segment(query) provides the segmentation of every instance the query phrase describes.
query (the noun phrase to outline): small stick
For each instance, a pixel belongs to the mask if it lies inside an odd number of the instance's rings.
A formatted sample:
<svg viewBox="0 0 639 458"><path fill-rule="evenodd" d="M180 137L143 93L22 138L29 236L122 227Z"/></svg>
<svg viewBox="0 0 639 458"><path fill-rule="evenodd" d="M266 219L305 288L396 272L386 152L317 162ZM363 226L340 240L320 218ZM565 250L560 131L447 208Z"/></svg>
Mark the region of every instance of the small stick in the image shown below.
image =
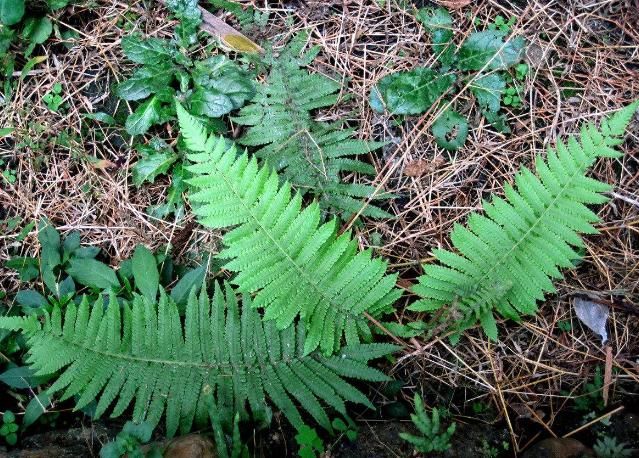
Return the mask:
<svg viewBox="0 0 639 458"><path fill-rule="evenodd" d="M563 438L569 437L584 429L585 429L607 417L611 416L614 414L619 412L624 409L624 406L619 406L619 407L583 425L563 436Z"/></svg>

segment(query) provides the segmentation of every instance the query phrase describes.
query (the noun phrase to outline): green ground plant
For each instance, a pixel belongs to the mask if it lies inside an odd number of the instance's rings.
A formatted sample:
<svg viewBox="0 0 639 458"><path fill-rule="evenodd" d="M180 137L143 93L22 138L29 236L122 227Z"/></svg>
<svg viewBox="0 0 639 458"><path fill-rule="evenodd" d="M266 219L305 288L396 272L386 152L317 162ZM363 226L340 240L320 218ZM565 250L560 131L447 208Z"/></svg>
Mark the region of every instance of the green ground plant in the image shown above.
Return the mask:
<svg viewBox="0 0 639 458"><path fill-rule="evenodd" d="M598 458L615 458L630 457L634 455L634 450L627 448L627 443L619 443L615 437L605 436L598 438L592 448Z"/></svg>
<svg viewBox="0 0 639 458"><path fill-rule="evenodd" d="M163 455L157 446L152 447L146 452L142 450L141 446L147 443L151 440L153 431L153 426L148 423L144 422L138 424L128 421L114 439L103 446L100 451L100 458L119 458L125 456L129 458L161 458Z"/></svg>
<svg viewBox="0 0 639 458"><path fill-rule="evenodd" d="M29 57L37 45L44 43L51 35L53 31L53 23L47 16L42 14L42 7L31 9L36 5L26 0L0 0L0 57L6 54L13 43L20 46L25 57ZM44 3L48 12L59 10L70 4L72 0L45 0Z"/></svg>
<svg viewBox="0 0 639 458"><path fill-rule="evenodd" d="M165 39L153 37L143 38L139 33L123 37L121 44L124 55L138 66L129 78L115 86L114 91L119 98L134 103L135 109L127 116L124 126L128 134L136 137L147 134L154 126L162 125L175 119L174 97L178 97L188 107L189 111L217 132L224 132L226 127L221 117L239 108L256 93L252 75L235 62L222 55L218 55L203 59L192 59L189 52L197 43L197 27L201 21L200 12L195 1L171 1L166 4L180 22L172 39ZM165 202L147 208L147 213L162 220L173 213L177 221L184 216L183 194L187 175L182 160L182 145L171 146L157 136L148 142L139 141L135 146L139 156L132 169L133 184L138 187L147 182L152 183L160 175L170 175L171 181ZM109 121L103 115L98 121Z"/></svg>
<svg viewBox="0 0 639 458"><path fill-rule="evenodd" d="M297 316L302 318L306 333L303 353L310 353L319 347L328 356L340 348L343 335L350 345L372 339L367 316L377 317L389 312L402 292L394 287L397 275L385 275L386 263L378 258L373 258L371 250L358 252L357 244L348 231L339 236L336 219L322 224L320 208L316 201L304 208L300 192L294 194L288 181L282 185L276 172L266 166L259 166L255 158L250 159L247 153L239 153L223 139L207 132L200 122L178 104L177 109L181 133L190 152L188 158L193 164L188 168L194 177L188 181L191 187L190 200L200 222L207 227L219 229L235 227L222 239L226 248L216 257L226 260L225 268L237 274L233 280L241 292L255 294L254 305L265 309L264 320L274 320L279 330L290 328Z"/></svg>
<svg viewBox="0 0 639 458"><path fill-rule="evenodd" d="M344 122L323 122L313 119L317 109L331 106L346 98L340 94L341 83L319 73L310 73L306 67L311 64L319 51L317 46L303 52L309 37L305 34L298 34L286 47L275 54L270 49L262 60L269 70L265 82L257 86L256 96L232 118L236 123L249 127L238 140L239 144L253 148L256 156L271 166L300 193L313 195L326 215L340 215L346 218L363 208L362 200L374 195L375 187L368 185L341 182L344 174L357 173L366 176L373 176L377 173L372 165L358 159L382 147L384 143L354 139L355 129L346 127ZM361 213L365 216L383 218L392 216L375 205L367 205ZM378 194L377 199L391 197L382 193Z"/></svg>
<svg viewBox="0 0 639 458"><path fill-rule="evenodd" d="M549 148L545 160L539 155L535 161L535 173L524 166L515 176L515 187L508 184L503 188L506 199L496 196L483 204L483 214L476 212L469 215L467 226L456 224L450 238L456 251L437 249L434 254L439 263L426 265L417 285L413 289L422 299L410 306L410 310L433 313L445 308L446 313L437 315L444 321L452 323L450 327L458 333L479 322L487 336L496 341L498 336L495 313L509 319L520 320L520 315L529 315L537 312L537 301L543 300L544 294L555 291L552 280L563 278L559 268L573 268L575 260L581 257L577 250L584 246L580 233L597 234L593 225L600 220L586 205L605 203L609 199L603 194L611 189L609 185L587 177L586 173L599 157L617 158L622 155L613 147L619 144L632 117L639 106L639 102L635 102L602 121L599 130L592 123L582 127L580 135L569 138L567 144L559 140L555 148Z"/></svg>
<svg viewBox="0 0 639 458"><path fill-rule="evenodd" d="M487 30L471 33L457 50L454 43L453 22L452 16L445 8L421 8L417 13L417 18L430 35L436 65L428 67L417 67L412 70L392 73L381 79L370 92L370 106L377 112L387 112L397 115L414 115L423 113L437 103L442 107L450 105L445 97L457 84L461 87L468 85L484 117L496 130L506 133L510 131L504 114L500 112L502 105L521 107L521 88L517 83L507 87L508 81L514 81L509 71L514 68L517 77L525 71L521 63L525 48L525 40L518 36L509 36L511 22L495 24ZM456 150L465 143L469 130L468 121L450 106L434 121L431 131L438 145L448 150Z"/></svg>
<svg viewBox="0 0 639 458"><path fill-rule="evenodd" d="M442 452L447 450L451 447L450 440L456 429L456 423L452 422L445 430L440 422L442 416L437 408L434 408L430 414L425 410L421 397L417 394L415 394L414 402L415 406L415 412L410 415L412 422L419 432L419 435L414 435L406 432L400 433L400 437L414 446L417 451L421 453Z"/></svg>

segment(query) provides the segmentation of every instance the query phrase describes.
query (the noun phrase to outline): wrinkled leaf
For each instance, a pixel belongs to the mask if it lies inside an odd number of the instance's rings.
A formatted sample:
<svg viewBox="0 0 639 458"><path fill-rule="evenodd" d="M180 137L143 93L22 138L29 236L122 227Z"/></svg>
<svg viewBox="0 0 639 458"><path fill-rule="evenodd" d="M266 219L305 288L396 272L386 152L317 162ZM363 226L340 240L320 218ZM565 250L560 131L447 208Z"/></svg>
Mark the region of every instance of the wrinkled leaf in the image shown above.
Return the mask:
<svg viewBox="0 0 639 458"><path fill-rule="evenodd" d="M128 117L125 123L126 131L131 135L141 135L147 132L150 127L159 122L160 118L160 101L155 97L153 97L142 104L130 115Z"/></svg>
<svg viewBox="0 0 639 458"><path fill-rule="evenodd" d="M121 44L123 51L128 58L132 61L139 64L153 65L157 65L170 60L176 52L171 43L167 40L152 37L152 38L143 39L140 35L129 35L122 38Z"/></svg>
<svg viewBox="0 0 639 458"><path fill-rule="evenodd" d="M592 301L576 297L574 300L574 308L577 316L584 325L600 336L602 340L602 344L608 340L606 325L609 314L609 310L608 306Z"/></svg>
<svg viewBox="0 0 639 458"><path fill-rule="evenodd" d="M114 270L105 264L94 259L86 258L74 258L70 260L70 267L67 269L67 273L72 276L74 280L83 285L93 288L101 289L116 288L120 285Z"/></svg>
<svg viewBox="0 0 639 458"><path fill-rule="evenodd" d="M435 138L437 144L442 148L453 151L458 149L465 143L469 129L466 118L449 108L432 124L432 133Z"/></svg>
<svg viewBox="0 0 639 458"><path fill-rule="evenodd" d="M412 70L395 73L382 78L371 91L370 100L371 107L378 112L388 111L394 114L419 114L424 112L433 105L438 98L446 92L455 81L455 76L451 74L441 74L428 68L416 68Z"/></svg>
<svg viewBox="0 0 639 458"><path fill-rule="evenodd" d="M444 67L448 67L453 62L455 49L452 43L453 35L452 17L446 9L441 8L423 8L418 11L417 18L431 35L432 49L438 60Z"/></svg>
<svg viewBox="0 0 639 458"><path fill-rule="evenodd" d="M152 302L156 300L159 284L159 273L155 257L149 249L142 245L138 245L133 254L131 267L136 286L140 292Z"/></svg>
<svg viewBox="0 0 639 458"><path fill-rule="evenodd" d="M480 70L484 68L487 70L495 70L506 69L520 62L523 55L525 44L523 37L511 37L507 42L503 41L507 34L497 30L488 30L490 31L475 32L470 35L464 42L459 50L457 65L460 70Z"/></svg>
<svg viewBox="0 0 639 458"><path fill-rule="evenodd" d="M132 175L133 183L138 187L146 181L153 182L158 175L166 173L170 167L177 159L177 155L170 153L157 153L140 158L132 168Z"/></svg>
<svg viewBox="0 0 639 458"><path fill-rule="evenodd" d="M154 93L158 92L168 87L173 79L174 75L174 68L169 64L152 66L145 66L137 69L130 78L117 85L115 91L117 96L125 100L138 100L143 99Z"/></svg>
<svg viewBox="0 0 639 458"><path fill-rule="evenodd" d="M472 82L470 87L471 91L475 96L478 104L482 110L490 111L495 113L500 110L501 96L504 90L506 83L502 75L498 73L494 73L488 75L482 76L476 79Z"/></svg>
<svg viewBox="0 0 639 458"><path fill-rule="evenodd" d="M14 25L20 22L25 12L25 0L0 0L0 23L1 23L7 26Z"/></svg>
<svg viewBox="0 0 639 458"><path fill-rule="evenodd" d="M190 99L191 111L197 115L205 115L211 117L219 117L243 106L246 101L251 99L255 94L255 88L252 78L237 65L223 56L216 56L196 63L193 78L196 88Z"/></svg>

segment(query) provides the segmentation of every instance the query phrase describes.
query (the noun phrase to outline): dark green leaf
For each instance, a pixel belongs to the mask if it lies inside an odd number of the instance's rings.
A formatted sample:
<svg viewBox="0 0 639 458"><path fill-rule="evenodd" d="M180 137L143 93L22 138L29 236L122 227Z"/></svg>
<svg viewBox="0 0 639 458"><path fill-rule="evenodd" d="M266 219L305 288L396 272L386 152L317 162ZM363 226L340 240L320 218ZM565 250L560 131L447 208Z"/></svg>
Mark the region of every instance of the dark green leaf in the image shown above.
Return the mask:
<svg viewBox="0 0 639 458"><path fill-rule="evenodd" d="M175 53L175 49L168 40L153 38L144 39L138 35L129 35L122 38L121 45L126 56L132 61L140 64L155 65L165 62L170 61Z"/></svg>
<svg viewBox="0 0 639 458"><path fill-rule="evenodd" d="M68 234L64 240L63 245L63 252L65 260L69 258L80 246L81 243L80 234L78 231L73 231Z"/></svg>
<svg viewBox="0 0 639 458"><path fill-rule="evenodd" d="M170 295L173 300L179 305L183 305L186 304L188 297L192 289L195 287L196 294L198 292L203 282L206 271L206 264L204 264L186 273L177 283L173 288Z"/></svg>
<svg viewBox="0 0 639 458"><path fill-rule="evenodd" d="M155 301L157 295L159 283L159 273L155 258L151 251L143 245L138 245L135 250L132 259L132 273L138 290L151 301Z"/></svg>
<svg viewBox="0 0 639 458"><path fill-rule="evenodd" d="M145 66L137 69L131 77L116 86L115 91L117 96L125 100L138 100L143 99L154 93L158 92L167 88L173 80L175 69L169 64L164 64L153 66Z"/></svg>
<svg viewBox="0 0 639 458"><path fill-rule="evenodd" d="M472 34L465 40L460 49L458 55L458 61L457 65L460 70L495 70L506 69L519 63L523 55L523 51L525 46L525 40L521 37L512 37L506 42L504 42L505 33L496 31L490 31L476 32Z"/></svg>
<svg viewBox="0 0 639 458"><path fill-rule="evenodd" d="M138 424L131 421L127 421L124 426L122 432L137 439L140 443L144 443L148 442L151 438L153 430L153 426L147 422L142 422Z"/></svg>
<svg viewBox="0 0 639 458"><path fill-rule="evenodd" d="M499 111L500 107L501 97L505 87L505 81L502 75L498 73L493 73L488 75L482 76L476 79L472 82L470 87L471 91L475 96L479 105L482 110L490 111L495 113Z"/></svg>
<svg viewBox="0 0 639 458"><path fill-rule="evenodd" d="M1 23L7 26L14 25L20 22L24 14L25 10L25 0L0 0L0 23Z"/></svg>
<svg viewBox="0 0 639 458"><path fill-rule="evenodd" d="M8 52L10 46L15 34L14 30L7 27L0 27L0 56ZM9 81L5 81L5 88ZM12 130L12 128L7 128Z"/></svg>
<svg viewBox="0 0 639 458"><path fill-rule="evenodd" d="M95 258L99 253L101 248L88 246L89 247L81 247L76 250L73 254L74 259L75 258Z"/></svg>
<svg viewBox="0 0 639 458"><path fill-rule="evenodd" d="M74 294L76 290L75 288L75 284L72 277L68 276L62 281L58 285L58 298L66 297Z"/></svg>
<svg viewBox="0 0 639 458"><path fill-rule="evenodd" d="M502 113L497 113L492 111L484 110L482 112L486 118L487 121L499 132L506 133L510 133L510 127L508 126L506 116Z"/></svg>
<svg viewBox="0 0 639 458"><path fill-rule="evenodd" d="M466 118L449 108L432 124L432 132L435 138L436 142L439 146L448 150L456 150L461 147L465 143L468 133L468 124Z"/></svg>
<svg viewBox="0 0 639 458"><path fill-rule="evenodd" d="M434 54L437 56L437 60L445 67L450 66L454 59L454 53L455 49L452 43L453 35L452 17L446 9L440 7L438 8L423 8L418 11L417 18L431 35L431 41Z"/></svg>
<svg viewBox="0 0 639 458"><path fill-rule="evenodd" d="M35 308L47 305L48 301L43 295L38 292L34 290L20 290L16 295L16 301L22 306Z"/></svg>
<svg viewBox="0 0 639 458"><path fill-rule="evenodd" d="M125 123L125 128L130 135L143 135L152 126L158 122L160 118L160 101L155 97L153 97L142 104L130 115L128 117Z"/></svg>
<svg viewBox="0 0 639 458"><path fill-rule="evenodd" d="M196 89L190 99L191 111L197 115L205 115L211 117L219 117L241 107L244 103L255 95L255 87L251 77L238 66L223 56L216 56L196 63L193 77Z"/></svg>
<svg viewBox="0 0 639 458"><path fill-rule="evenodd" d="M14 257L5 263L5 267L15 270L19 273L19 277L21 281L30 281L36 279L39 275L39 260L35 258L27 257Z"/></svg>
<svg viewBox="0 0 639 458"><path fill-rule="evenodd" d="M67 273L72 276L74 280L81 284L89 287L101 289L116 288L120 285L114 270L105 264L94 259L84 258L74 258L70 260L70 266L67 270Z"/></svg>
<svg viewBox="0 0 639 458"><path fill-rule="evenodd" d="M177 159L177 155L170 153L156 153L152 155L140 158L132 168L132 177L134 185L138 186L138 187L147 181L152 183L158 175L166 173L170 167Z"/></svg>
<svg viewBox="0 0 639 458"><path fill-rule="evenodd" d="M228 113L233 110L233 104L230 98L215 89L208 89L200 87L192 95L189 100L192 113L198 115L205 115L211 117L218 117Z"/></svg>
<svg viewBox="0 0 639 458"><path fill-rule="evenodd" d="M42 220L39 224L38 237L41 247L41 251L40 255L42 267L46 266L50 269L61 264L60 248L61 244L60 236L58 232L49 222Z"/></svg>
<svg viewBox="0 0 639 458"><path fill-rule="evenodd" d="M22 36L24 39L32 44L42 44L48 39L52 32L53 28L51 20L45 16L41 18L28 18L25 24L22 32Z"/></svg>
<svg viewBox="0 0 639 458"><path fill-rule="evenodd" d="M102 122L108 125L114 125L116 124L116 120L110 115L104 112L98 112L94 113L86 113L81 116L87 119L91 119L97 121Z"/></svg>
<svg viewBox="0 0 639 458"><path fill-rule="evenodd" d="M30 388L34 388L40 384L42 379L41 377L36 377L34 373L30 368L25 366L26 367L14 367L0 374L0 381L13 388L19 389Z"/></svg>
<svg viewBox="0 0 639 458"><path fill-rule="evenodd" d="M26 428L32 424L37 421L50 405L50 398L46 392L43 392L31 399L25 410L22 422L22 427Z"/></svg>
<svg viewBox="0 0 639 458"><path fill-rule="evenodd" d="M416 68L410 71L395 73L382 78L371 91L370 100L371 107L376 111L381 112L388 111L394 114L419 114L424 112L433 105L437 99L447 91L455 81L455 76L451 74L441 74L428 68Z"/></svg>

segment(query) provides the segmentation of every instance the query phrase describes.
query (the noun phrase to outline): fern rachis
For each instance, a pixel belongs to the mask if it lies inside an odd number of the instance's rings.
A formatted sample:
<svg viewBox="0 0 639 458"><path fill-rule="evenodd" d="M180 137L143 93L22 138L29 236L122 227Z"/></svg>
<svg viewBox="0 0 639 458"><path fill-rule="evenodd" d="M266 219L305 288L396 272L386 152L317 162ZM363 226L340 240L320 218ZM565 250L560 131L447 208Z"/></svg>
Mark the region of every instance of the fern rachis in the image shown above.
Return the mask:
<svg viewBox="0 0 639 458"><path fill-rule="evenodd" d="M265 83L259 86L256 96L233 118L236 123L249 127L237 143L256 148L254 154L271 165L298 191L312 194L318 201L322 210L348 215L359 212L363 205L362 199L373 196L375 188L369 185L342 182L342 174L357 173L370 176L375 174L374 167L356 158L361 155L369 153L385 144L354 139L354 129L345 129L342 122L332 123L316 121L311 114L315 109L334 105L338 100L340 84L318 73L311 74L304 67L310 63L316 54L315 48L302 54L306 36L300 35L281 51L277 59L267 55L266 61L271 67ZM367 205L361 214L374 217L391 217L388 213L373 205ZM389 197L378 194L377 198Z"/></svg>
<svg viewBox="0 0 639 458"><path fill-rule="evenodd" d="M579 256L575 248L584 247L579 233L597 233L592 225L599 219L586 205L604 203L607 199L601 193L609 190L610 186L584 176L598 157L619 157L619 153L612 148L619 140L637 107L636 102L602 123L601 132L591 125L582 128L579 141L571 137L566 144L559 141L555 149L548 149L546 160L536 157L536 175L525 167L515 177L516 187L505 185L505 199L496 196L489 202L484 202L485 216L478 213L470 214L467 228L456 224L450 238L460 254L445 250L435 250L434 254L441 264L424 266L424 275L413 290L424 298L410 307L417 311L432 311L447 305L454 305L464 316L459 331L479 320L490 338L497 339L493 309L504 317L518 319L521 314L530 314L536 311L536 301L544 299L544 293L555 291L551 279L563 277L559 269L569 267Z"/></svg>
<svg viewBox="0 0 639 458"><path fill-rule="evenodd" d="M358 252L356 243L348 233L337 236L337 222L333 220L322 224L320 206L315 202L303 209L301 193L293 194L289 183L280 185L278 175L267 167L259 167L255 158L250 159L246 153L238 155L234 147L228 148L222 139L207 135L198 121L178 106L179 124L187 146L193 152L187 156L193 164L188 168L194 175L190 182L193 189L190 199L202 224L215 228L238 226L226 234L223 241L226 247L218 256L229 260L225 267L238 274L232 281L244 292L256 293L254 305L265 308L265 319L275 319L279 330L288 327L299 314L307 326L306 352L310 352L319 346L327 355L339 348L343 334L349 343L359 342L361 336L370 334L364 312L376 317L388 310L401 293L394 287L396 275L385 275L386 263L378 258L372 258L370 250Z"/></svg>
<svg viewBox="0 0 639 458"><path fill-rule="evenodd" d="M365 396L345 381L343 377L374 381L388 379L382 373L365 365L368 361L393 351L395 347L385 344L357 345L343 348L339 355L328 358L316 353L303 355L304 328L292 326L279 332L271 322L263 323L247 297L241 311L232 288L226 287L226 296L217 285L211 301L204 292L198 297L190 295L183 322L175 303L163 293L157 306L141 296L122 307L113 296L105 310L101 301L91 305L86 300L78 307L71 303L63 312L56 306L41 324L35 316L0 318L0 329L21 330L27 335L29 350L28 361L38 375L62 372L48 392L63 392L61 400L77 396L76 410L97 399L96 416L101 416L113 402L112 417L120 416L134 400L133 421L148 421L155 426L166 412L167 435L172 436L179 429L183 432L190 430L193 422L206 423L211 416L231 423L237 411L245 418L247 402L255 419L270 419L267 396L297 428L304 424L298 406L305 410L323 427L330 429L330 422L320 400L344 415L346 400L371 406Z"/></svg>

